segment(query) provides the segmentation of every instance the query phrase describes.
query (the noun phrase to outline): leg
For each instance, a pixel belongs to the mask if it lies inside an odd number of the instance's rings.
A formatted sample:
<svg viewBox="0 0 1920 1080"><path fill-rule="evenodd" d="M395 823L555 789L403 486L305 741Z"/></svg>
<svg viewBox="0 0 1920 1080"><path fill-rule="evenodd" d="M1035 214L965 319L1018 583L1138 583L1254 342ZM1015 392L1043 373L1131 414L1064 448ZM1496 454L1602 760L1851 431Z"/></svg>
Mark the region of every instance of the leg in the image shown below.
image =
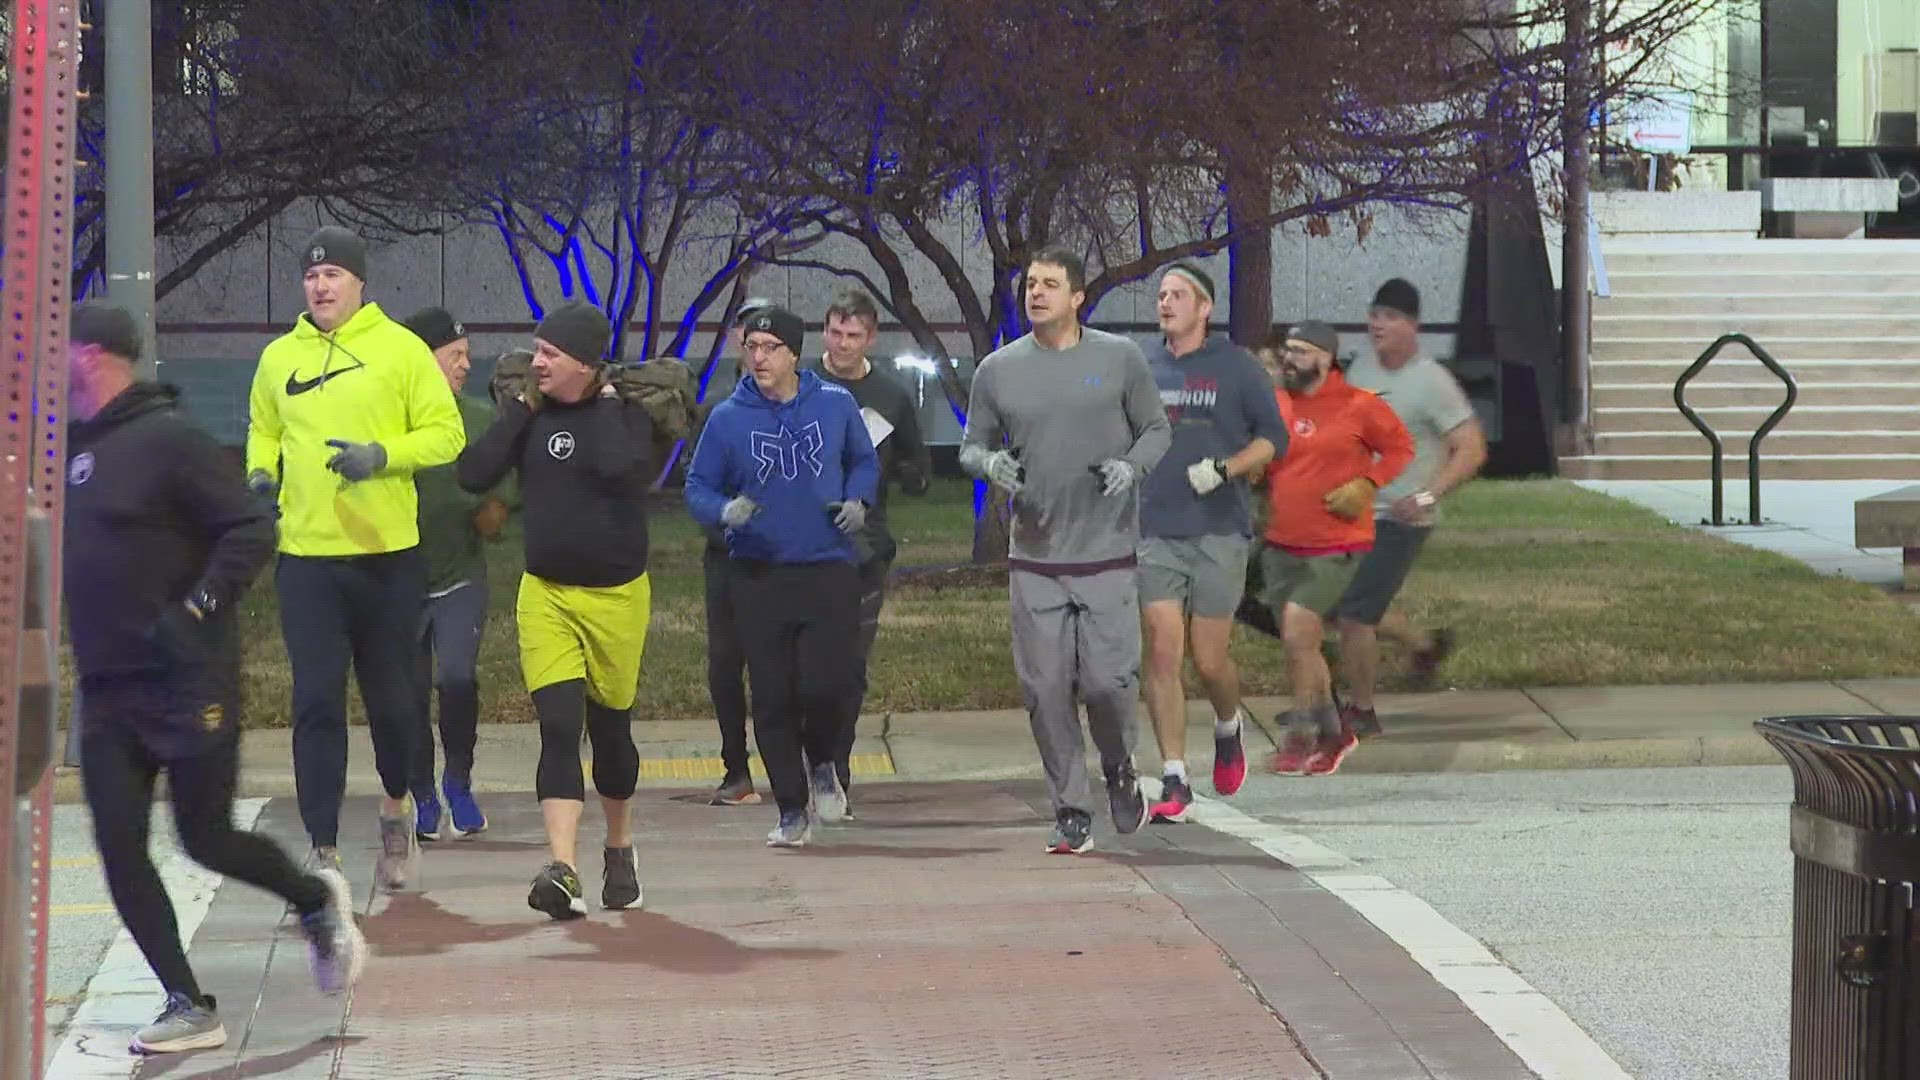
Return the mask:
<svg viewBox="0 0 1920 1080"><path fill-rule="evenodd" d="M1282 624L1290 681L1293 691L1296 729L1311 717L1317 723L1321 714L1331 711L1331 676L1322 653L1323 625L1319 614L1296 603L1289 603L1282 612Z"/></svg>
<svg viewBox="0 0 1920 1080"><path fill-rule="evenodd" d="M857 587L859 595L857 607L854 658L858 702L854 706L841 734L834 758L837 773L843 790L850 787L850 759L856 737L859 714L864 706L869 683L868 670L872 648L876 640L885 599L887 581L892 559L877 557L859 565Z"/></svg>
<svg viewBox="0 0 1920 1080"><path fill-rule="evenodd" d="M152 803L157 764L128 724L140 722L134 711L146 711L137 696L126 691L88 690L81 748L82 779L102 868L116 911L168 994L184 994L196 1004L205 1000L185 957L173 908L150 856L149 843Z"/></svg>
<svg viewBox="0 0 1920 1080"><path fill-rule="evenodd" d="M707 675L710 698L721 734L721 754L728 778L748 776L747 716L748 706L744 673L746 659L734 621L728 589L729 559L723 554L709 551L704 560L707 649Z"/></svg>
<svg viewBox="0 0 1920 1080"><path fill-rule="evenodd" d="M809 776L816 813L822 822L833 823L845 816L846 802L841 777L846 760L840 755L849 747L862 699L862 658L857 647L848 649L849 640L857 641L863 600L859 570L851 564L823 564L805 569L808 606L795 640L803 746L809 765Z"/></svg>
<svg viewBox="0 0 1920 1080"><path fill-rule="evenodd" d="M639 754L632 738L630 710L636 698L651 616L651 578L645 574L616 588L579 590L574 616L581 627L588 677L586 724L593 755L593 779L606 815L608 849L630 849L628 804L636 788L639 772ZM608 907L628 906L609 902Z"/></svg>
<svg viewBox="0 0 1920 1080"><path fill-rule="evenodd" d="M1013 658L1056 815L1069 810L1090 816L1092 800L1072 667L1075 646L1073 602L1058 580L1023 570L1013 570L1009 582Z"/></svg>
<svg viewBox="0 0 1920 1080"><path fill-rule="evenodd" d="M1147 539L1140 544L1137 580L1145 641L1145 697L1166 775L1185 779L1186 708L1183 673L1187 610L1192 584L1187 561L1180 556L1193 542L1185 539Z"/></svg>
<svg viewBox="0 0 1920 1080"><path fill-rule="evenodd" d="M478 579L434 601L433 646L436 659L436 686L439 708L438 728L445 757L445 775L464 784L470 782L476 745L479 704L477 665L487 617L489 595L485 579ZM420 752L431 767L432 747L430 738Z"/></svg>
<svg viewBox="0 0 1920 1080"><path fill-rule="evenodd" d="M1235 609L1243 596L1247 571L1249 542L1238 536L1206 536L1196 544L1189 638L1195 671L1213 708L1217 725L1237 720L1241 704L1239 677L1229 651Z"/></svg>
<svg viewBox="0 0 1920 1080"><path fill-rule="evenodd" d="M1383 520L1377 525L1375 546L1360 562L1353 579L1339 600L1334 612L1341 625L1341 655L1352 706L1363 718L1373 716L1378 669L1378 632L1431 530Z"/></svg>
<svg viewBox="0 0 1920 1080"><path fill-rule="evenodd" d="M346 680L351 654L346 599L337 576L336 561L283 555L278 558L275 578L285 645L293 681L293 751L297 798L304 826L315 849L337 847L338 821L344 794L347 763Z"/></svg>
<svg viewBox="0 0 1920 1080"><path fill-rule="evenodd" d="M439 612L440 599L431 597L424 600L422 617L414 653L415 659L414 687L416 703L415 712L420 724L415 736L415 750L409 771L409 787L417 806L423 807L430 801L435 801L433 776L434 752L431 693L435 680L435 619Z"/></svg>
<svg viewBox="0 0 1920 1080"><path fill-rule="evenodd" d="M802 746L795 631L789 609L801 600L792 590L792 578L779 568L755 568L750 570L737 566L729 576L729 604L746 653L755 740L779 809L784 813L805 810L808 804L808 781Z"/></svg>
<svg viewBox="0 0 1920 1080"><path fill-rule="evenodd" d="M237 731L200 753L168 762L169 789L176 830L186 855L209 870L279 896L303 917L323 910L330 899L330 889L322 879L304 873L280 846L260 833L238 831L233 824L233 805L238 769L239 749Z"/></svg>
<svg viewBox="0 0 1920 1080"><path fill-rule="evenodd" d="M546 823L551 859L575 867L577 830L585 800L585 781L578 750L585 718L586 683L579 679L540 687L531 694L540 726L541 751L536 773L536 794Z"/></svg>
<svg viewBox="0 0 1920 1080"><path fill-rule="evenodd" d="M357 560L356 595L351 598L350 618L353 642L353 662L374 748L376 768L386 796L381 807L382 818L404 817L416 737L428 728L416 711L423 698L415 689L415 666L411 659L414 629L423 622L427 570L423 555L416 549Z"/></svg>
<svg viewBox="0 0 1920 1080"><path fill-rule="evenodd" d="M1079 605L1075 625L1075 651L1081 695L1086 705L1089 732L1100 753L1110 811L1117 830L1123 834L1132 833L1147 822L1148 810L1134 771L1132 756L1137 733L1137 703L1141 657L1141 618L1138 606L1138 590L1133 570L1114 570L1070 581L1067 586Z"/></svg>

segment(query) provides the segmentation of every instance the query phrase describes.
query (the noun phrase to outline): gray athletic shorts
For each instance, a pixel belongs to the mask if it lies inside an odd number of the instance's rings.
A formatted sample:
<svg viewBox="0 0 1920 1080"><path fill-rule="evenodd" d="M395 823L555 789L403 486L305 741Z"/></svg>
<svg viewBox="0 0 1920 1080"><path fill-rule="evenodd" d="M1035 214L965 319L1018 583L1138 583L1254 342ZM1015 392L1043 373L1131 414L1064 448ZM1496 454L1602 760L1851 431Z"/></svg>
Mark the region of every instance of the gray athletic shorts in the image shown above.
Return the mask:
<svg viewBox="0 0 1920 1080"><path fill-rule="evenodd" d="M1244 590L1251 539L1240 536L1206 536L1187 538L1146 538L1139 543L1137 576L1141 608L1158 601L1178 601L1190 617L1232 619Z"/></svg>
<svg viewBox="0 0 1920 1080"><path fill-rule="evenodd" d="M1425 526L1411 526L1389 520L1377 520L1374 546L1366 555L1333 613L1334 618L1367 626L1378 625L1402 588L1432 529Z"/></svg>

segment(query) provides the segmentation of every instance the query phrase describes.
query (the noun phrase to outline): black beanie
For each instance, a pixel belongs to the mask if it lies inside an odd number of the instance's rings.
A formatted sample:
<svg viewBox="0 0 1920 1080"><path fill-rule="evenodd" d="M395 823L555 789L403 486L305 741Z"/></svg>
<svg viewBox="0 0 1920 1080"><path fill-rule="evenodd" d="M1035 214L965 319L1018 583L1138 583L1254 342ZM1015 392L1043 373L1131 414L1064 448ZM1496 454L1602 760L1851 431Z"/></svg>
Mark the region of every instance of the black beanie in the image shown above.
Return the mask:
<svg viewBox="0 0 1920 1080"><path fill-rule="evenodd" d="M1409 319L1417 321L1420 314L1420 296L1418 290L1409 282L1399 277L1387 281L1380 286L1373 299L1372 306L1385 308L1401 313Z"/></svg>
<svg viewBox="0 0 1920 1080"><path fill-rule="evenodd" d="M596 365L605 362L612 335L612 327L606 315L593 305L578 301L569 301L549 311L536 328L534 336L583 364Z"/></svg>
<svg viewBox="0 0 1920 1080"><path fill-rule="evenodd" d="M135 320L125 308L104 301L88 301L77 306L71 315L70 342L76 345L97 347L108 353L130 360L138 360L141 352L141 335Z"/></svg>
<svg viewBox="0 0 1920 1080"><path fill-rule="evenodd" d="M798 315L777 306L768 305L755 311L742 324L743 336L757 332L771 333L798 356L802 353L804 334L804 322Z"/></svg>
<svg viewBox="0 0 1920 1080"><path fill-rule="evenodd" d="M430 349L437 350L444 346L468 337L465 327L448 312L438 307L423 310L412 315L404 321L404 325L422 339Z"/></svg>
<svg viewBox="0 0 1920 1080"><path fill-rule="evenodd" d="M364 240L349 230L332 225L317 229L308 240L302 263L303 272L321 265L335 266L347 271L363 281L367 281L367 249Z"/></svg>

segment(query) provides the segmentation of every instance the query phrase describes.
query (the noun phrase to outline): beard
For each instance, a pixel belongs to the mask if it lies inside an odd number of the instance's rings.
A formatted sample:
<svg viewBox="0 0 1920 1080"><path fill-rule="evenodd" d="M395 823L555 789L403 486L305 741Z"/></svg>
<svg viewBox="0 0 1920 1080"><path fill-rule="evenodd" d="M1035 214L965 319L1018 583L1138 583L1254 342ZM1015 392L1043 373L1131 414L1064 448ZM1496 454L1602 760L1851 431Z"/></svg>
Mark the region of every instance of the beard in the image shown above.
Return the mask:
<svg viewBox="0 0 1920 1080"><path fill-rule="evenodd" d="M1316 367L1299 367L1287 363L1281 368L1281 384L1284 389L1295 392L1308 388L1321 378L1322 372Z"/></svg>

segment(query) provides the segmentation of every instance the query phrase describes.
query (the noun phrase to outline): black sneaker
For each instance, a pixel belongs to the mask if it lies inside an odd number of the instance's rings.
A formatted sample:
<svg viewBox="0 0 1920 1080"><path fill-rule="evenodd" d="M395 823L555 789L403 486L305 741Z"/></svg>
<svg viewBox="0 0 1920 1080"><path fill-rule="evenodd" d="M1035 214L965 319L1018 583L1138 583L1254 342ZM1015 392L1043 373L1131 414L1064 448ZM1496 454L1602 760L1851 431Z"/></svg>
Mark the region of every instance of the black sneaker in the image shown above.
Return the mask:
<svg viewBox="0 0 1920 1080"><path fill-rule="evenodd" d="M1416 689L1427 689L1435 684L1439 667L1455 650L1455 636L1451 629L1442 628L1432 632L1430 645L1426 648L1417 650L1412 654L1411 685Z"/></svg>
<svg viewBox="0 0 1920 1080"><path fill-rule="evenodd" d="M1162 793L1159 801L1151 805L1150 812L1153 821L1177 823L1185 821L1187 811L1193 801L1192 789L1183 778L1167 774L1162 781Z"/></svg>
<svg viewBox="0 0 1920 1080"><path fill-rule="evenodd" d="M1380 736L1385 732L1375 709L1364 709L1348 704L1341 712L1341 719L1346 722L1357 738L1366 739Z"/></svg>
<svg viewBox="0 0 1920 1080"><path fill-rule="evenodd" d="M605 848L602 899L603 907L608 910L622 910L642 906L642 888L637 875L637 856L634 848L629 846L621 848Z"/></svg>
<svg viewBox="0 0 1920 1080"><path fill-rule="evenodd" d="M1077 854L1085 852L1092 846L1091 833L1091 816L1083 811L1070 808L1063 808L1057 812L1056 823L1047 842L1046 852L1053 854Z"/></svg>
<svg viewBox="0 0 1920 1080"><path fill-rule="evenodd" d="M758 805L762 800L755 788L750 774L745 772L728 774L710 796L709 805L726 806Z"/></svg>
<svg viewBox="0 0 1920 1080"><path fill-rule="evenodd" d="M528 897L529 906L548 915L556 921L583 917L588 913L579 879L574 869L563 862L551 862L534 879Z"/></svg>
<svg viewBox="0 0 1920 1080"><path fill-rule="evenodd" d="M1111 814L1117 832L1123 835L1134 833L1148 821L1148 806L1141 790L1137 775L1131 761L1117 766L1104 766L1104 770Z"/></svg>

